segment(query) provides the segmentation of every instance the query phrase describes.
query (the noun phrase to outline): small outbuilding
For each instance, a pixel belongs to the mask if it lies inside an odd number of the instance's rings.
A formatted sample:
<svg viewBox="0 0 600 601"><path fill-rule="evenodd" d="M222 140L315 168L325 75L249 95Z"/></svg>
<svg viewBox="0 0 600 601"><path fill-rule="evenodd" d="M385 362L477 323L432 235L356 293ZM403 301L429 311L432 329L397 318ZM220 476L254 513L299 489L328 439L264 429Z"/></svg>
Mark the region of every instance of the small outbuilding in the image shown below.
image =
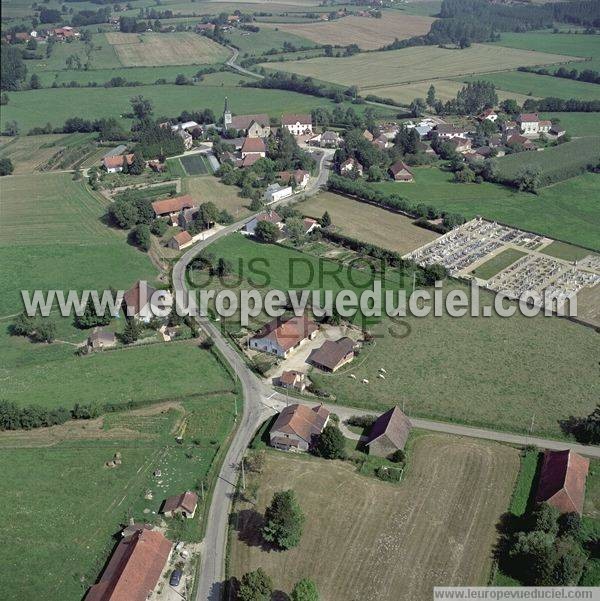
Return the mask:
<svg viewBox="0 0 600 601"><path fill-rule="evenodd" d="M172 517L180 513L184 517L190 519L194 517L197 506L198 500L197 494L191 491L186 491L184 493L167 498L164 503L161 512L167 517Z"/></svg>
<svg viewBox="0 0 600 601"><path fill-rule="evenodd" d="M396 406L395 406L377 419L371 428L366 445L369 449L369 454L381 457L387 457L395 452L404 448L410 432L412 425L408 417Z"/></svg>
<svg viewBox="0 0 600 601"><path fill-rule="evenodd" d="M118 343L114 332L109 331L101 327L95 327L88 339L88 346L93 350L101 350L105 348L112 348Z"/></svg>

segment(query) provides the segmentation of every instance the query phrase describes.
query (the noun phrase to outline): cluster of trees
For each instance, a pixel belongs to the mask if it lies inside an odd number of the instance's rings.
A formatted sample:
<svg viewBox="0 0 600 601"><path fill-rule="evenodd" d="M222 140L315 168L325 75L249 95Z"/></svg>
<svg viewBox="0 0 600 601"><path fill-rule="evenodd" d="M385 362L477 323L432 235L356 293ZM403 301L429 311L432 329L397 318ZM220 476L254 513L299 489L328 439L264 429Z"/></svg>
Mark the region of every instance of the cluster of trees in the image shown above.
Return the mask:
<svg viewBox="0 0 600 601"><path fill-rule="evenodd" d="M182 154L185 148L182 138L173 132L168 127L164 128L152 123L150 123L137 132L137 144L134 151L147 159Z"/></svg>
<svg viewBox="0 0 600 601"><path fill-rule="evenodd" d="M517 521L515 525L507 525L498 549L499 562L504 572L528 586L577 586L587 561L587 554L581 543L581 519L577 513L559 514L558 510L548 504L543 503Z"/></svg>
<svg viewBox="0 0 600 601"><path fill-rule="evenodd" d="M0 161L0 176L2 176L9 175L13 173L14 167L12 162L10 158L1 158Z"/></svg>
<svg viewBox="0 0 600 601"><path fill-rule="evenodd" d="M37 428L63 424L71 419L90 419L97 416L96 408L88 406L77 404L70 410L60 407L54 409L50 409L36 405L32 405L21 407L12 402L4 400L0 400L0 430L28 430Z"/></svg>
<svg viewBox="0 0 600 601"><path fill-rule="evenodd" d="M128 33L140 33L152 28L152 24L150 22L138 21L137 17L129 16L121 16L119 20L119 28L121 32Z"/></svg>
<svg viewBox="0 0 600 601"><path fill-rule="evenodd" d="M351 128L356 127L373 127L375 123L375 111L371 108L367 108L361 116L351 107L344 108L340 106L335 106L331 111L325 108L321 107L316 108L311 111L312 120L315 125L326 126L331 126Z"/></svg>
<svg viewBox="0 0 600 601"><path fill-rule="evenodd" d="M272 543L282 550L286 550L295 547L299 544L302 534L305 517L297 501L296 496L293 490L289 490L275 493L271 503L266 509L264 519L264 525L262 528L261 533L265 541Z"/></svg>
<svg viewBox="0 0 600 601"><path fill-rule="evenodd" d="M233 223L233 217L227 210L219 210L215 204L210 200L199 205L197 213L192 224L188 229L191 235L195 235L201 231L207 230L214 226L215 223L219 223L225 225ZM217 275L224 275L220 273Z"/></svg>
<svg viewBox="0 0 600 601"><path fill-rule="evenodd" d="M81 329L88 329L100 326L107 326L112 320L110 313L106 312L102 316L98 315L92 298L90 297L86 305L84 312L81 316L75 316L74 321L75 326Z"/></svg>
<svg viewBox="0 0 600 601"><path fill-rule="evenodd" d="M96 11L90 10L83 10L74 14L71 20L72 26L77 27L95 24L106 23L110 20L111 10L108 6L104 8L101 8Z"/></svg>
<svg viewBox="0 0 600 601"><path fill-rule="evenodd" d="M519 67L518 70L524 72L528 72L543 75L569 79L589 83L600 84L600 72L589 69L582 70L580 71L576 69L568 69L565 67L560 67L552 71L546 68L526 67Z"/></svg>
<svg viewBox="0 0 600 601"><path fill-rule="evenodd" d="M23 310L15 319L9 328L10 334L17 336L24 336L29 338L35 342L43 342L50 343L54 341L56 337L56 324L51 319L37 316L31 317Z"/></svg>
<svg viewBox="0 0 600 601"><path fill-rule="evenodd" d="M567 433L572 435L580 442L584 444L591 444L596 445L600 444L600 403L588 416L582 417L578 417L572 416L567 420L561 424L562 429Z"/></svg>
<svg viewBox="0 0 600 601"><path fill-rule="evenodd" d="M238 601L270 601L274 591L273 581L261 567L256 570L245 574L241 578L237 593L237 597ZM296 583L289 597L290 601L319 601L320 597L315 583L311 580L305 578Z"/></svg>
<svg viewBox="0 0 600 601"><path fill-rule="evenodd" d="M565 99L553 97L546 97L539 99L528 98L523 104L523 110L529 112L541 111L552 112L600 112L600 100Z"/></svg>
<svg viewBox="0 0 600 601"><path fill-rule="evenodd" d="M27 68L23 59L22 51L18 48L14 46L2 43L0 55L0 89L5 90L19 90L26 78L27 74Z"/></svg>

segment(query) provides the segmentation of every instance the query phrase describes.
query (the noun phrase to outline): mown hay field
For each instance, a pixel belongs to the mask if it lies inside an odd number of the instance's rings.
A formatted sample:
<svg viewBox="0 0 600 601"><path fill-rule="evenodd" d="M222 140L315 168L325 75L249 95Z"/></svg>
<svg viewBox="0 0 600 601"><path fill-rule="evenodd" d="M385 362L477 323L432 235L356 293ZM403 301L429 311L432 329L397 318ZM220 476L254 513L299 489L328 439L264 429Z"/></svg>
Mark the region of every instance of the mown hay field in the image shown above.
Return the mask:
<svg viewBox="0 0 600 601"><path fill-rule="evenodd" d="M221 210L226 210L232 214L236 220L240 219L250 214L249 205L249 200L238 195L239 188L222 184L216 177L208 176L196 176L192 177L187 177L182 180L183 192L189 194L199 203L211 201Z"/></svg>
<svg viewBox="0 0 600 601"><path fill-rule="evenodd" d="M342 85L358 85L360 90L369 90L394 84L414 82L442 78L447 79L455 76L489 72L499 68L508 69L530 65L543 65L564 62L574 59L567 56L479 44L474 44L466 49L447 49L430 46L414 47L387 52L359 54L342 58L331 58L323 57L277 64L277 69ZM269 68L268 64L261 65Z"/></svg>
<svg viewBox="0 0 600 601"><path fill-rule="evenodd" d="M433 84L435 88L437 99L444 101L455 99L458 92L466 84L451 80L437 79L433 81L424 81L413 83L380 87L371 92L379 97L393 100L402 104L408 105L416 98L426 98L429 86ZM500 101L511 97L521 104L530 96L504 90L496 90Z"/></svg>
<svg viewBox="0 0 600 601"><path fill-rule="evenodd" d="M413 224L413 220L405 216L336 194L324 192L296 206L304 214L317 218L322 216L325 211L329 212L334 226L343 234L404 254L413 250L437 238L438 234ZM402 194L402 184L398 184L398 194Z"/></svg>
<svg viewBox="0 0 600 601"><path fill-rule="evenodd" d="M226 49L208 38L191 33L179 33L171 34L149 33L137 34L129 33L112 32L105 34L108 40L113 46L123 66L151 66L197 64L210 64L222 62L229 55Z"/></svg>
<svg viewBox="0 0 600 601"><path fill-rule="evenodd" d="M260 25L276 28L282 31L306 38L320 44L342 45L357 44L361 49L372 50L380 48L394 41L395 38L403 39L427 33L434 19L426 16L417 16L404 14L398 11L385 11L381 19L351 16L320 23L292 23L262 24Z"/></svg>
<svg viewBox="0 0 600 601"><path fill-rule="evenodd" d="M423 432L411 445L409 462L402 483L394 485L359 475L351 464L268 452L262 475L251 477L259 483L257 504L238 504L233 519L234 528L231 537L231 576L238 579L246 572L261 567L272 577L276 590L288 593L299 579L309 577L315 581L321 597L332 601L430 601L434 585L485 585L489 576L492 550L496 537L495 524L508 506L519 467L518 450L502 445ZM275 491L294 489L306 518L302 539L298 547L284 552L263 550L258 529L263 522L264 511Z"/></svg>

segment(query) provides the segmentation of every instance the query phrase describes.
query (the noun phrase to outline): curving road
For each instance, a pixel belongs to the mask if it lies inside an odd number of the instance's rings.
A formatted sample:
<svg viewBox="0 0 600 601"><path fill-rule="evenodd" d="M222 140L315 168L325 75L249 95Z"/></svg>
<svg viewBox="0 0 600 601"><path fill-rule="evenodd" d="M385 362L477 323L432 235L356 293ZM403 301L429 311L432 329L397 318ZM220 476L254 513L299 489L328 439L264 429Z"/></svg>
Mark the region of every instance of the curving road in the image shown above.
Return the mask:
<svg viewBox="0 0 600 601"><path fill-rule="evenodd" d="M207 518L205 537L203 542L198 576L199 582L195 601L221 601L225 575L225 560L227 545L228 521L240 464L244 454L255 432L266 419L280 410L288 402L286 397L274 391L270 384L256 376L248 367L242 358L229 344L217 325L206 318L198 317L199 324L214 341L216 346L230 365L242 387L244 402L237 429L228 450L216 482ZM410 418L414 426L422 429L520 445L533 445L541 448L562 449L569 448L584 455L600 458L600 448L501 432L449 423L415 418ZM187 267L199 251L221 238L240 229L251 217L222 229L207 239L199 242L182 255L173 268L172 279L175 292L187 291L186 273ZM319 174L307 187L303 195L316 193L327 180L331 153L323 153L319 162ZM352 415L374 414L368 411L328 403L327 408L338 415L343 420ZM285 203L298 199L298 195L280 202Z"/></svg>

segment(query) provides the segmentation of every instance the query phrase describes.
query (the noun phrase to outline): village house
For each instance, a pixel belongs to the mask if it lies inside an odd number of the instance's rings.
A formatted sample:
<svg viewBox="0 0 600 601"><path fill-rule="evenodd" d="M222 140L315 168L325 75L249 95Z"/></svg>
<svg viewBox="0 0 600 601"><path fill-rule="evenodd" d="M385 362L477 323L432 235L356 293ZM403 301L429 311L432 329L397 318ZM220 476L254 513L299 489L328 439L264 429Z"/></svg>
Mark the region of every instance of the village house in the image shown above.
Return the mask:
<svg viewBox="0 0 600 601"><path fill-rule="evenodd" d="M471 138L459 137L453 137L446 141L451 145L452 145L454 149L457 153L461 153L470 150L472 145L472 141Z"/></svg>
<svg viewBox="0 0 600 601"><path fill-rule="evenodd" d="M88 345L90 349L94 351L98 350L102 350L106 348L112 348L116 346L117 340L114 332L109 331L101 327L95 327L88 338Z"/></svg>
<svg viewBox="0 0 600 601"><path fill-rule="evenodd" d="M280 387L288 389L293 389L302 392L306 389L306 377L304 373L294 370L289 370L283 372L279 378L278 383Z"/></svg>
<svg viewBox="0 0 600 601"><path fill-rule="evenodd" d="M447 140L458 137L465 137L468 133L468 129L464 127L460 127L450 124L438 124L433 131L437 133L437 134L440 139Z"/></svg>
<svg viewBox="0 0 600 601"><path fill-rule="evenodd" d="M280 216L274 211L269 211L260 214L253 218L248 221L244 226L242 232L249 235L254 235L256 227L260 221L267 221L275 224L281 231L284 226Z"/></svg>
<svg viewBox="0 0 600 601"><path fill-rule="evenodd" d="M191 149L193 146L193 136L189 132L184 129L177 129L176 133L182 140L186 151Z"/></svg>
<svg viewBox="0 0 600 601"><path fill-rule="evenodd" d="M561 137L566 134L566 129L556 124L553 124L548 132L552 135L558 137L556 138Z"/></svg>
<svg viewBox="0 0 600 601"><path fill-rule="evenodd" d="M185 492L168 498L164 501L161 512L166 517L173 517L176 515L181 515L185 518L190 519L194 517L198 501L198 495L190 490Z"/></svg>
<svg viewBox="0 0 600 601"><path fill-rule="evenodd" d="M390 141L394 140L396 136L399 132L400 128L397 124L393 123L389 123L381 125L377 128L377 137L381 136L385 136L386 139Z"/></svg>
<svg viewBox="0 0 600 601"><path fill-rule="evenodd" d="M390 175L395 181L406 182L410 182L414 181L414 177L413 173L410 168L407 164L400 160L390 166L389 171Z"/></svg>
<svg viewBox="0 0 600 601"><path fill-rule="evenodd" d="M179 232L169 239L166 245L170 248L179 251L189 246L193 243L193 239L189 232L185 231Z"/></svg>
<svg viewBox="0 0 600 601"><path fill-rule="evenodd" d="M250 155L257 160L266 156L266 146L262 138L258 137L253 138L247 137L242 145L241 150L241 156L242 160Z"/></svg>
<svg viewBox="0 0 600 601"><path fill-rule="evenodd" d="M269 435L270 445L277 449L296 452L307 451L315 444L317 438L328 424L330 415L329 411L321 405L311 408L305 405L293 404L283 409L277 418L270 431Z"/></svg>
<svg viewBox="0 0 600 601"><path fill-rule="evenodd" d="M123 295L123 309L126 315L137 319L146 323L150 322L155 315L156 310L162 310L165 304L158 298L152 298L158 290L143 281L138 281ZM160 294L164 299L169 299L171 295L169 291L161 289Z"/></svg>
<svg viewBox="0 0 600 601"><path fill-rule="evenodd" d="M535 144L528 138L519 134L515 134L510 136L507 140L507 145L512 147L519 146L524 150L535 150Z"/></svg>
<svg viewBox="0 0 600 601"><path fill-rule="evenodd" d="M291 186L282 186L277 183L273 183L268 186L264 194L264 199L266 204L270 204L286 198L293 195L293 190Z"/></svg>
<svg viewBox="0 0 600 601"><path fill-rule="evenodd" d="M308 183L310 177L308 171L297 169L293 171L282 171L278 173L278 177L281 184L291 184L300 189L304 189Z"/></svg>
<svg viewBox="0 0 600 601"><path fill-rule="evenodd" d="M177 225L184 230L188 230L195 220L195 219L198 214L198 210L195 206L194 208L183 209L179 213L177 217Z"/></svg>
<svg viewBox="0 0 600 601"><path fill-rule="evenodd" d="M365 129L362 134L362 135L367 141L372 142L374 138L373 134L367 129Z"/></svg>
<svg viewBox="0 0 600 601"><path fill-rule="evenodd" d="M340 146L343 141L342 137L336 132L332 131L326 131L321 133L314 136L308 140L308 143L312 145L317 145L323 148L336 148Z"/></svg>
<svg viewBox="0 0 600 601"><path fill-rule="evenodd" d="M477 119L481 122L486 121L486 120L494 123L498 120L498 115L494 110L490 108L485 110L477 116Z"/></svg>
<svg viewBox="0 0 600 601"><path fill-rule="evenodd" d="M162 173L165 169L166 165L158 160L150 160L145 164L153 171L157 173Z"/></svg>
<svg viewBox="0 0 600 601"><path fill-rule="evenodd" d="M320 223L315 219L309 217L305 217L302 221L304 228L304 234L307 235L316 229L321 227Z"/></svg>
<svg viewBox="0 0 600 601"><path fill-rule="evenodd" d="M257 114L233 116L229 108L227 96L226 96L223 117L223 124L225 129L232 129L244 132L244 135L251 138L265 138L269 136L271 132L270 121L268 115L264 114Z"/></svg>
<svg viewBox="0 0 600 601"><path fill-rule="evenodd" d="M318 325L305 315L300 316L295 316L286 319L279 317L266 324L257 334L250 339L249 347L252 349L275 355L281 358L285 358L302 344L308 340L314 340L318 331Z"/></svg>
<svg viewBox="0 0 600 601"><path fill-rule="evenodd" d="M108 173L115 173L122 172L124 168L125 160L128 166L132 164L134 159L134 154L121 154L115 155L105 156L102 160L102 165L107 172Z"/></svg>
<svg viewBox="0 0 600 601"><path fill-rule="evenodd" d="M409 435L412 424L406 415L396 406L383 414L375 421L370 430L366 444L369 450L369 454L380 457L388 457L395 452L404 448Z"/></svg>
<svg viewBox="0 0 600 601"><path fill-rule="evenodd" d="M284 114L282 117L282 126L286 128L292 135L297 136L313 133L312 122L312 117L308 114Z"/></svg>
<svg viewBox="0 0 600 601"><path fill-rule="evenodd" d="M347 175L354 172L359 176L363 176L363 168L362 164L357 161L354 157L351 157L346 160L340 164L339 170L341 175Z"/></svg>
<svg viewBox="0 0 600 601"><path fill-rule="evenodd" d="M348 337L343 337L335 341L327 340L317 349L311 352L308 362L322 370L328 372L335 372L344 365L352 361L354 357L355 342Z"/></svg>
<svg viewBox="0 0 600 601"><path fill-rule="evenodd" d="M375 138L372 142L373 145L381 150L385 150L388 146L392 146L391 145L388 140L388 138L383 134L381 134Z"/></svg>
<svg viewBox="0 0 600 601"><path fill-rule="evenodd" d="M98 582L91 587L85 597L85 601L146 601L158 584L161 575L171 556L173 545L161 532L140 527L131 534L122 537L113 553Z"/></svg>
<svg viewBox="0 0 600 601"><path fill-rule="evenodd" d="M543 133L546 134L549 132L552 125L551 121L545 120L540 120L537 113L523 113L518 116L517 121L521 133L525 135L538 135Z"/></svg>
<svg viewBox="0 0 600 601"><path fill-rule="evenodd" d="M193 208L197 209L197 205L193 198L189 195L176 196L178 197L169 198L152 202L152 208L156 218L173 217L175 218L175 223L177 223L177 219L180 212L185 209Z"/></svg>
<svg viewBox="0 0 600 601"><path fill-rule="evenodd" d="M210 23L198 23L195 28L197 32L202 33L210 32L214 31L215 27L214 23L208 22Z"/></svg>
<svg viewBox="0 0 600 601"><path fill-rule="evenodd" d="M575 512L582 515L585 492L586 480L589 468L589 460L570 450L555 451L547 450L544 454L536 496L536 503L546 502L556 508L562 513L568 513Z"/></svg>

